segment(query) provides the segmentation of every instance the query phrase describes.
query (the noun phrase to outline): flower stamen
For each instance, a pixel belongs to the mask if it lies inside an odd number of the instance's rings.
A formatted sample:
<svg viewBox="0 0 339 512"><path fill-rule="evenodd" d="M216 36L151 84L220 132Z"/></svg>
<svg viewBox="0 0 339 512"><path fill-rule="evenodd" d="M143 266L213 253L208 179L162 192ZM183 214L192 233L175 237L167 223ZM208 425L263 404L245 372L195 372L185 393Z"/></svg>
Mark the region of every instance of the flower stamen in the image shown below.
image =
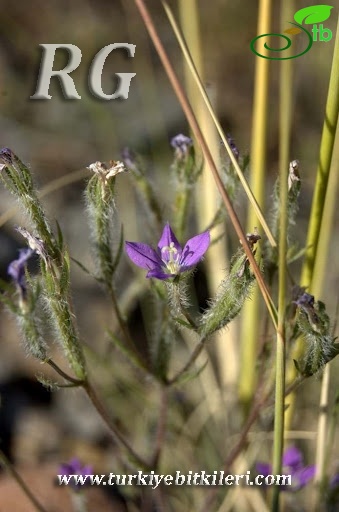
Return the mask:
<svg viewBox="0 0 339 512"><path fill-rule="evenodd" d="M161 248L162 258L162 260L166 266L170 273L175 274L179 273L180 269L179 261L180 257L178 250L175 246L174 242L171 242L169 246L165 246Z"/></svg>

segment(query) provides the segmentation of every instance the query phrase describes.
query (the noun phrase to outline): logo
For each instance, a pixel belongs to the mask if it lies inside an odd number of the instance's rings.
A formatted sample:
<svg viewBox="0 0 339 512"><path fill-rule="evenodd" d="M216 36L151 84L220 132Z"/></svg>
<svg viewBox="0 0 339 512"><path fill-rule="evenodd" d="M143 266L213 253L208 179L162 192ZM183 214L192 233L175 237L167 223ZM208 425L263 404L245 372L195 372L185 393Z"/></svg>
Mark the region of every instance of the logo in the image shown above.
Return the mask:
<svg viewBox="0 0 339 512"><path fill-rule="evenodd" d="M294 27L285 30L283 34L275 33L263 34L256 37L251 41L250 46L252 52L259 57L272 60L286 60L299 57L310 50L314 42L329 42L332 38L332 31L324 26L322 22L326 21L330 16L332 6L322 4L320 5L310 6L299 10L295 13L294 18L295 22L287 22ZM269 52L282 52L288 50L292 45L292 39L285 34L294 36L302 33L306 36L305 40L307 44L306 49L295 55L291 55L284 57L275 57L262 54L258 49L258 41L271 36L283 38L286 43L283 47L277 49L269 46L266 41L262 47ZM314 25L307 30L302 24L309 25Z"/></svg>

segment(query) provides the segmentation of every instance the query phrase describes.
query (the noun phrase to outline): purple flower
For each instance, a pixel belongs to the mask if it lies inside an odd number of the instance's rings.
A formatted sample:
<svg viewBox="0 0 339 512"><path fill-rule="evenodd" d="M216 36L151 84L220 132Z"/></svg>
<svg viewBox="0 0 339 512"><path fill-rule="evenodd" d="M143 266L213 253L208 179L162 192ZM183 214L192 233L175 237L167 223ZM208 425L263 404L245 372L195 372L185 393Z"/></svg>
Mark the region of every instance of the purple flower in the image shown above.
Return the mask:
<svg viewBox="0 0 339 512"><path fill-rule="evenodd" d="M182 134L177 135L171 139L171 145L175 150L176 156L182 158L187 155L190 148L193 144L193 142L191 138L186 136Z"/></svg>
<svg viewBox="0 0 339 512"><path fill-rule="evenodd" d="M35 251L29 248L19 249L19 257L15 260L10 263L8 267L7 271L23 294L25 294L26 290L25 270L27 265L27 262L32 255L33 255Z"/></svg>
<svg viewBox="0 0 339 512"><path fill-rule="evenodd" d="M93 467L90 465L82 465L80 461L77 457L73 457L69 463L64 463L60 465L58 474L69 477L72 476L79 476L85 477L89 475L93 474ZM76 488L83 487L83 484L77 484L76 479L70 481L71 485Z"/></svg>
<svg viewBox="0 0 339 512"><path fill-rule="evenodd" d="M183 249L176 238L168 223L167 223L158 244L157 250L146 244L134 242L126 242L126 252L130 259L138 266L149 271L145 277L149 278L153 277L162 280L170 278L188 270L197 264L202 258L209 246L210 242L210 236L208 231L198 235L188 240Z"/></svg>
<svg viewBox="0 0 339 512"><path fill-rule="evenodd" d="M293 446L285 450L282 461L283 474L292 476L292 485L283 487L282 490L296 491L305 486L308 482L314 478L316 468L314 465L306 466L303 465L303 458L299 449ZM266 476L272 473L272 466L269 464L260 462L256 464L256 469L259 474Z"/></svg>

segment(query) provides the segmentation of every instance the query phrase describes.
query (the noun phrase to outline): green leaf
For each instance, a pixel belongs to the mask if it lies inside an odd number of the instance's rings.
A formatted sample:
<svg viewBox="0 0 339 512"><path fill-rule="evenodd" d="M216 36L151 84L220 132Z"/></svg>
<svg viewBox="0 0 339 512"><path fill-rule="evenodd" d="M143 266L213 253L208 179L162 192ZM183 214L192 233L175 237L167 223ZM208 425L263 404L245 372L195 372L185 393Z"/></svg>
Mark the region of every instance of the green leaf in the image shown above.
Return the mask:
<svg viewBox="0 0 339 512"><path fill-rule="evenodd" d="M299 374L302 374L302 372L298 361L294 359L293 360L294 364L296 369Z"/></svg>
<svg viewBox="0 0 339 512"><path fill-rule="evenodd" d="M286 260L287 258L287 263L290 264L298 260L304 256L307 250L306 246L300 249L299 248L296 243L288 249Z"/></svg>
<svg viewBox="0 0 339 512"><path fill-rule="evenodd" d="M322 22L326 20L330 17L330 12L333 7L328 5L320 4L322 5L317 5L306 7L297 11L294 16L295 21L300 24L304 23L308 25L310 24L314 24Z"/></svg>
<svg viewBox="0 0 339 512"><path fill-rule="evenodd" d="M197 378L202 372L206 367L208 363L208 359L198 368L193 369L195 370L189 370L181 375L175 382L176 385L180 385L185 384L190 381Z"/></svg>
<svg viewBox="0 0 339 512"><path fill-rule="evenodd" d="M181 317L176 317L172 316L173 320L182 326L191 330L194 329L191 324L190 324L186 321L185 320L180 318Z"/></svg>
<svg viewBox="0 0 339 512"><path fill-rule="evenodd" d="M69 256L67 252L65 252L63 256L62 268L61 270L59 282L60 292L62 294L66 294L68 290L70 282L70 261Z"/></svg>
<svg viewBox="0 0 339 512"><path fill-rule="evenodd" d="M121 225L120 237L118 249L113 262L112 265L112 274L114 274L119 263L121 257L123 253L124 243L124 237L123 228Z"/></svg>
<svg viewBox="0 0 339 512"><path fill-rule="evenodd" d="M13 300L4 293L0 293L0 303L2 303L6 306L7 306L9 310L13 313L18 315L20 314L20 310L19 308Z"/></svg>
<svg viewBox="0 0 339 512"><path fill-rule="evenodd" d="M89 270L78 260L72 257L70 257L70 260L80 267L79 268L94 279L99 283L102 284L103 282L104 281L100 278L99 278Z"/></svg>
<svg viewBox="0 0 339 512"><path fill-rule="evenodd" d="M56 219L57 235L57 241L58 247L61 253L64 247L64 243L63 234L60 226L57 220Z"/></svg>
<svg viewBox="0 0 339 512"><path fill-rule="evenodd" d="M60 384L50 379L42 374L37 374L36 377L38 382L40 383L51 392L59 390L61 386L60 385Z"/></svg>
<svg viewBox="0 0 339 512"><path fill-rule="evenodd" d="M8 282L0 278L0 291L6 291L8 292L13 291L14 287L12 282Z"/></svg>
<svg viewBox="0 0 339 512"><path fill-rule="evenodd" d="M109 329L108 328L107 332L109 335L109 339L112 343L130 362L132 364L137 368L141 369L145 371L150 372L149 371L142 362L137 353L132 351L128 346Z"/></svg>
<svg viewBox="0 0 339 512"><path fill-rule="evenodd" d="M72 257L70 257L71 261L72 261L79 266L79 268L85 272L87 274L93 277L95 277L94 276L80 261Z"/></svg>

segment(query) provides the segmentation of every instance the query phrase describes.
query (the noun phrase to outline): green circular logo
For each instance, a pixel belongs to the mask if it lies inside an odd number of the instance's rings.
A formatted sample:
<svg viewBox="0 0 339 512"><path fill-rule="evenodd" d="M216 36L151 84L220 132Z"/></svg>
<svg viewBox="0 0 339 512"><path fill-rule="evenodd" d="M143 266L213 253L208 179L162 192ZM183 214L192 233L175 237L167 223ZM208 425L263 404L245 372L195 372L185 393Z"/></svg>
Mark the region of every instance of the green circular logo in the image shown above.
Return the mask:
<svg viewBox="0 0 339 512"><path fill-rule="evenodd" d="M313 41L311 33L305 29L302 25L292 22L287 22L293 25L305 32L308 38L308 44L306 49L302 52L295 55L290 56L286 57L271 57L264 55L260 53L255 49L255 45L259 39L266 37L273 36L277 36L284 39L286 41L286 45L283 47L278 49L270 47L267 43L264 43L264 48L268 51L277 52L281 52L285 51L290 48L292 44L292 40L287 36L283 34L277 33L273 33L263 34L256 37L251 41L250 46L252 52L259 57L271 60L284 60L293 59L301 56L310 50L311 46L312 48Z"/></svg>

